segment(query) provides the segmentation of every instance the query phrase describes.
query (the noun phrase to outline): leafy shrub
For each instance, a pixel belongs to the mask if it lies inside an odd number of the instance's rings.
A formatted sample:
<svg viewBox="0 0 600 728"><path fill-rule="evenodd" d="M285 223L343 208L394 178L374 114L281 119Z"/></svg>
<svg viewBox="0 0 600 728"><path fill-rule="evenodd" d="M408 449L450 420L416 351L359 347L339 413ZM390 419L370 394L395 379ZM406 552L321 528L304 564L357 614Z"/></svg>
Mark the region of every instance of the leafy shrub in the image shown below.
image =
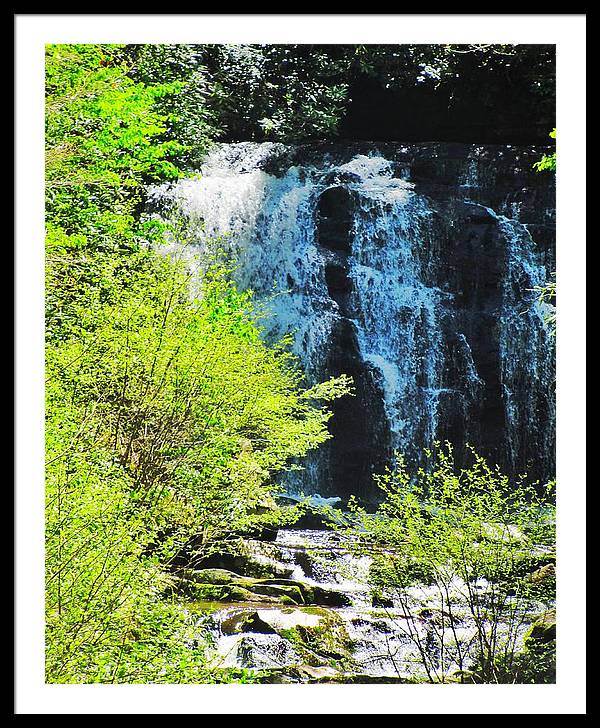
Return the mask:
<svg viewBox="0 0 600 728"><path fill-rule="evenodd" d="M282 518L271 497L276 474L329 437L326 427L330 414L322 402L349 392L349 381L343 377L307 389L285 342L270 348L261 339L250 292L238 292L223 262L207 260L201 278L201 297L192 297L190 270L156 249L166 231L154 221L140 221L140 207L145 181L179 175L170 158L181 151L181 145L168 139L169 121L156 102L177 85L149 85L131 79L122 46L50 46L47 50L46 434L46 673L48 682L204 682L233 680L232 674L210 669L206 658L207 635L194 628L181 604L172 598L176 558L191 541L199 557L236 538L246 529ZM253 676L237 671L234 679L248 682Z"/></svg>
<svg viewBox="0 0 600 728"><path fill-rule="evenodd" d="M386 497L375 515L355 507L356 533L368 550L374 544L385 549L377 558L372 573L378 588L385 587L393 594L402 611L396 626L415 643L428 681L435 682L455 679L485 682L502 682L524 672L524 637L536 613L552 604L554 596L553 578L543 584L529 573L541 563L550 563L554 540L553 484L549 484L543 498L538 489L521 479L515 485L472 450L473 461L470 467L457 471L454 466L451 446L437 444L435 452L428 452L429 464L411 477L400 456L396 468L376 478Z"/></svg>

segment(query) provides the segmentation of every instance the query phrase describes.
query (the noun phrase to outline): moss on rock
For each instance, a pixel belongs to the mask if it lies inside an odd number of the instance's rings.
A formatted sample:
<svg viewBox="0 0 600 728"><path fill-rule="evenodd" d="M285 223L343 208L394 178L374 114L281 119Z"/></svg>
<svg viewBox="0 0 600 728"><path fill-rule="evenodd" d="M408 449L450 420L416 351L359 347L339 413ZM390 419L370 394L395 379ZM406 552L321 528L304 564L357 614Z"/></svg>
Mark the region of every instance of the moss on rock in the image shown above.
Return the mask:
<svg viewBox="0 0 600 728"><path fill-rule="evenodd" d="M337 614L326 609L321 609L318 613L320 617L318 623L313 625L299 624L292 628L281 630L280 634L293 643L301 654L305 656L309 665L319 664L323 659L338 666L347 664L352 661L352 649L353 645L343 621Z"/></svg>
<svg viewBox="0 0 600 728"><path fill-rule="evenodd" d="M556 639L556 609L551 609L540 615L530 628L525 638L525 643L529 648L534 643L547 643Z"/></svg>

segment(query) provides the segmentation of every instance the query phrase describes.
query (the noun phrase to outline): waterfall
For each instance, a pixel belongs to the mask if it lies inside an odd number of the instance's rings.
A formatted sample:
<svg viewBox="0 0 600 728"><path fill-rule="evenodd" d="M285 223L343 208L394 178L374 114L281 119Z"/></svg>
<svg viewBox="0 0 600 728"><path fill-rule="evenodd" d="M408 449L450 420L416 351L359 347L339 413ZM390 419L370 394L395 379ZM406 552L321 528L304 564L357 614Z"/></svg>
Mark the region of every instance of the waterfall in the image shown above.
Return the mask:
<svg viewBox="0 0 600 728"><path fill-rule="evenodd" d="M512 474L529 467L534 477L551 478L554 470L554 351L534 289L548 278L552 268L552 192L533 179L524 151L508 147L481 148L464 145L375 145L289 147L279 144L240 143L218 146L206 161L201 174L150 190L150 204L158 215L183 215L187 245L174 241L172 246L191 259L199 259L217 237L235 258L237 284L251 289L269 312L263 323L268 340L288 334L309 383L344 372L353 375L358 396L333 403L332 438L306 465L302 480L288 483L289 490L373 498L372 473L383 469L397 450L415 464L435 439L448 439L462 458L467 441Z"/></svg>

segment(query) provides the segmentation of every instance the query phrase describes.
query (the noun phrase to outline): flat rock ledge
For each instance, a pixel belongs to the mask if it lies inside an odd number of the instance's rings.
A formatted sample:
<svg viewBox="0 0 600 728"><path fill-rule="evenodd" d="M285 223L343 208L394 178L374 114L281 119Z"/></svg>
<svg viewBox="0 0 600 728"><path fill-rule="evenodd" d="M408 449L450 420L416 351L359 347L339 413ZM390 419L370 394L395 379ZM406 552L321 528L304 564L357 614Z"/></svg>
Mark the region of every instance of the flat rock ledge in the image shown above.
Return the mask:
<svg viewBox="0 0 600 728"><path fill-rule="evenodd" d="M325 588L286 578L255 578L243 576L228 570L216 569L184 570L176 585L176 589L190 599L201 601L236 602L255 602L298 605L311 605L337 607L344 607L350 605L350 599L344 592Z"/></svg>

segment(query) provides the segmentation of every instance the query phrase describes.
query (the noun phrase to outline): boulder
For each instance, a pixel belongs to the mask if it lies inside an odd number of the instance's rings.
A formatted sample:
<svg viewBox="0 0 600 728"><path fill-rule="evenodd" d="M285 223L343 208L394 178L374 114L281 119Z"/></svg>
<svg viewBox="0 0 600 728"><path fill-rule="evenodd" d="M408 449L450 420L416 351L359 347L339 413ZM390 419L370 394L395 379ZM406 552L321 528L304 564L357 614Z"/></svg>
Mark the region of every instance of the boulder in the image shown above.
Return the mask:
<svg viewBox="0 0 600 728"><path fill-rule="evenodd" d="M326 606L335 607L343 607L352 605L349 597L346 593L336 590L316 586L314 587L310 587L310 603Z"/></svg>
<svg viewBox="0 0 600 728"><path fill-rule="evenodd" d="M279 633L300 627L315 627L322 623L326 616L326 612L320 613L313 610L307 611L301 608L268 608L246 609L230 611L220 622L220 628L223 634L235 634L245 632Z"/></svg>
<svg viewBox="0 0 600 728"><path fill-rule="evenodd" d="M201 601L246 602L260 601L296 605L318 605L336 607L350 606L351 601L346 593L287 578L255 578L241 575L227 569L219 568L206 568L204 569L186 569L182 571L182 577L178 581L178 590L190 598Z"/></svg>
<svg viewBox="0 0 600 728"><path fill-rule="evenodd" d="M552 641L556 639L556 609L551 609L538 616L537 620L532 625L525 638L527 643L531 643L544 644Z"/></svg>
<svg viewBox="0 0 600 728"><path fill-rule="evenodd" d="M350 599L347 594L336 590L310 584L292 579L261 579L254 582L254 586L250 588L258 594L286 594L291 597L299 591L301 599L296 603L312 604L331 607L346 607L350 605ZM281 591L282 586L290 592ZM277 587L277 590L269 589L270 587Z"/></svg>
<svg viewBox="0 0 600 728"><path fill-rule="evenodd" d="M393 608L394 603L392 598L381 594L374 594L372 598L372 606L377 608Z"/></svg>
<svg viewBox="0 0 600 728"><path fill-rule="evenodd" d="M293 568L262 557L253 553L248 545L244 544L238 553L232 553L212 554L201 561L200 565L202 569L224 569L239 574L243 574L247 577L258 578L288 578L293 572Z"/></svg>
<svg viewBox="0 0 600 728"><path fill-rule="evenodd" d="M195 599L210 601L270 601L291 604L309 604L331 606L348 606L351 602L345 593L289 579L256 579L240 575L225 569L215 569L187 570L183 571L183 578L179 580L180 591Z"/></svg>
<svg viewBox="0 0 600 728"><path fill-rule="evenodd" d="M219 626L223 635L242 635L249 634L274 635L290 644L301 659L302 664L318 667L333 659L343 664L350 664L352 644L343 621L337 614L320 607L259 608L231 609L221 618Z"/></svg>
<svg viewBox="0 0 600 728"><path fill-rule="evenodd" d="M299 653L303 654L307 662L312 665L318 665L333 659L343 664L352 664L352 648L353 644L349 636L343 619L337 613L321 608L314 608L306 614L313 617L312 623L305 618L301 621L296 622L295 626L279 627L279 633L294 643Z"/></svg>
<svg viewBox="0 0 600 728"><path fill-rule="evenodd" d="M301 682L316 683L323 682L330 682L334 678L339 678L343 675L339 671L332 667L327 665L314 666L308 665L302 665L295 668L294 673L297 675Z"/></svg>
<svg viewBox="0 0 600 728"><path fill-rule="evenodd" d="M188 569L183 572L184 578L199 584L227 585L245 580L244 578L233 572L225 569L217 568L203 569L198 570Z"/></svg>
<svg viewBox="0 0 600 728"><path fill-rule="evenodd" d="M299 586L293 585L281 585L264 583L264 581L255 581L249 588L254 594L267 596L276 598L285 603L289 603L300 604L304 603L304 599L302 590Z"/></svg>
<svg viewBox="0 0 600 728"><path fill-rule="evenodd" d="M223 634L228 635L250 632L265 634L273 634L276 630L269 624L262 619L258 611L247 610L233 612L220 622L220 629Z"/></svg>
<svg viewBox="0 0 600 728"><path fill-rule="evenodd" d="M556 570L555 565L551 563L543 566L539 568L533 572L528 576L528 581L535 583L539 583L544 581L548 581L556 578Z"/></svg>
<svg viewBox="0 0 600 728"><path fill-rule="evenodd" d="M272 603L274 599L267 595L263 595L257 594L241 586L230 584L212 584L198 583L192 580L180 579L178 583L178 591L189 599L196 601L213 602L249 602Z"/></svg>

